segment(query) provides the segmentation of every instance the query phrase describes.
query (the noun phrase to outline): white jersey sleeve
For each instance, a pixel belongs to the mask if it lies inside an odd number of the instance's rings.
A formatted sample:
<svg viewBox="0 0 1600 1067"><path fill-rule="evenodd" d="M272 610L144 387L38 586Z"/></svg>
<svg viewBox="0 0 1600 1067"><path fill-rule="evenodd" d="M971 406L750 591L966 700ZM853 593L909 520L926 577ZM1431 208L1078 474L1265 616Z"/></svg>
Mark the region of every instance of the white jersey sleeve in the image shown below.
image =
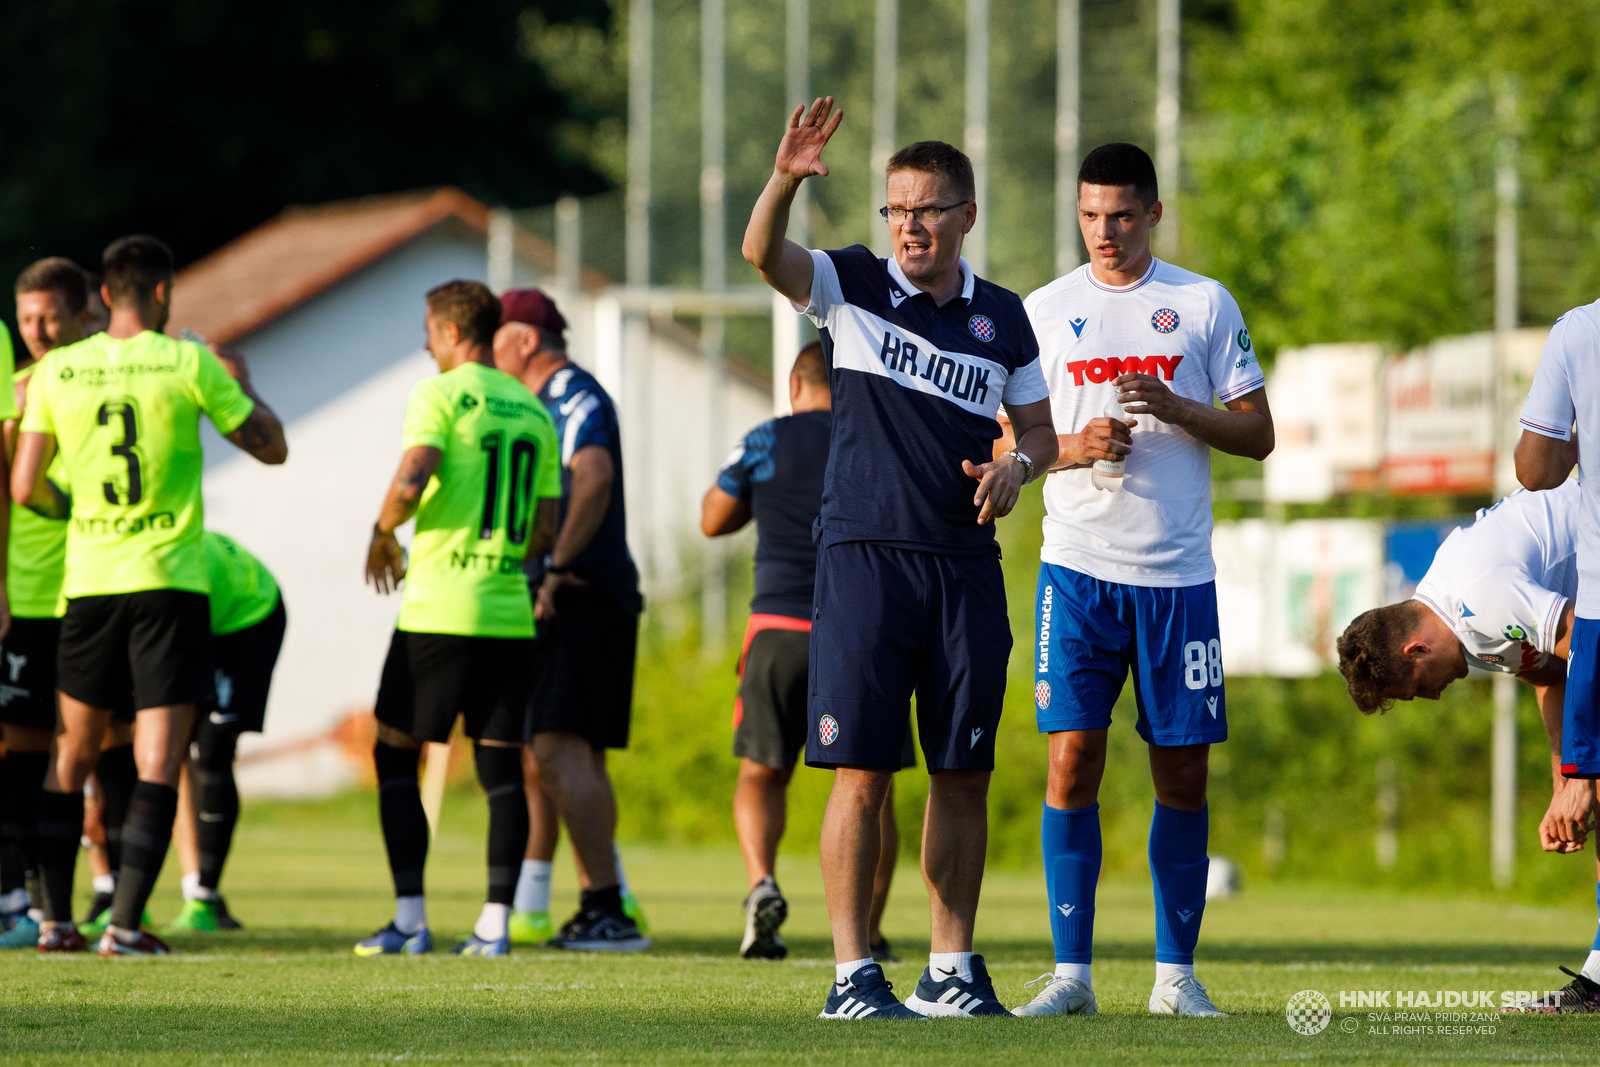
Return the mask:
<svg viewBox="0 0 1600 1067"><path fill-rule="evenodd" d="M1225 403L1265 386L1265 378L1237 303L1225 287L1216 284L1216 305L1211 326L1207 359L1208 371L1218 400Z"/></svg>
<svg viewBox="0 0 1600 1067"><path fill-rule="evenodd" d="M1556 631L1568 600L1562 593L1543 588L1530 581L1524 571L1510 567L1484 573L1460 590L1460 599L1473 613L1461 620L1458 630L1467 652L1479 658L1487 658L1486 654L1501 657L1492 661L1504 669L1531 670L1543 665L1553 652Z"/></svg>
<svg viewBox="0 0 1600 1067"><path fill-rule="evenodd" d="M1570 440L1575 416L1575 410L1565 340L1571 317L1570 312L1553 326L1542 351L1533 382L1519 420L1521 427L1538 434L1564 441Z"/></svg>
<svg viewBox="0 0 1600 1067"><path fill-rule="evenodd" d="M809 250L813 263L813 277L811 295L808 303L802 306L798 301L790 301L796 311L807 316L820 329L829 328L833 310L845 302L837 269L831 258L824 250Z"/></svg>

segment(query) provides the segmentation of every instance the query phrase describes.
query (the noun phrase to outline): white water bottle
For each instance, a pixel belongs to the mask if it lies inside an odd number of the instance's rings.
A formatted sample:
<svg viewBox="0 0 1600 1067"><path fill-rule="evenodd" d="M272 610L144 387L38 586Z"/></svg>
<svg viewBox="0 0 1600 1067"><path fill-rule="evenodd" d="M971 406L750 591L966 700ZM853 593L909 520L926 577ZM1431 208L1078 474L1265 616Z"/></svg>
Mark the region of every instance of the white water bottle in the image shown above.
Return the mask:
<svg viewBox="0 0 1600 1067"><path fill-rule="evenodd" d="M1126 457L1116 460L1095 460L1091 470L1091 481L1096 489L1115 493L1122 488L1126 465ZM1130 421L1129 416L1113 394L1102 414L1125 424Z"/></svg>

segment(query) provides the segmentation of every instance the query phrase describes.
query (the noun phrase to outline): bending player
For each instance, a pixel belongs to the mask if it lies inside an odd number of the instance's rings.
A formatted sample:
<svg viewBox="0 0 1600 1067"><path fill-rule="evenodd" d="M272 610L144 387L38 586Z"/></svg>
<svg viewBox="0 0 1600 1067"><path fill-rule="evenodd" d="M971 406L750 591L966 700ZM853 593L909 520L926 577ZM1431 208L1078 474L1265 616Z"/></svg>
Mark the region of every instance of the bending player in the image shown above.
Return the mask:
<svg viewBox="0 0 1600 1067"><path fill-rule="evenodd" d="M29 909L43 911L37 880L37 812L56 720L56 653L67 528L66 519L49 519L15 503L11 504L7 572L13 624L0 643L5 673L0 678L0 732L7 750L0 771L0 918L6 927L0 947L36 947L40 927ZM15 363L15 399L18 413L25 408L28 383L40 361L52 350L82 340L89 322L85 273L69 259L54 257L35 261L18 276L15 287L17 318L25 347ZM18 420L5 422L6 455L15 456ZM58 483L63 480L58 459L48 474ZM125 756L131 768L131 748L109 757Z"/></svg>
<svg viewBox="0 0 1600 1067"><path fill-rule="evenodd" d="M140 930L141 916L171 840L179 774L194 726L195 706L211 699L213 684L202 526L200 415L204 413L225 437L266 464L281 464L288 457L282 425L253 391L243 364L163 335L173 292L172 252L155 237L133 236L114 241L104 254L104 294L112 315L107 331L49 354L51 372L30 382L11 486L19 502L49 509L65 506L45 476L58 451L68 485L77 488L67 540L64 589L67 605L59 640L59 725L39 809L39 857L46 921L41 928L41 951L73 951L88 947L70 917L71 892L83 818L83 782L95 767L113 710L133 697L138 776L124 826L124 843L110 922L97 947L101 955L149 955L170 951L159 939Z"/></svg>
<svg viewBox="0 0 1600 1067"><path fill-rule="evenodd" d="M811 530L820 511L831 429L831 399L822 344L812 341L796 357L788 383L793 414L765 422L747 434L702 500L701 529L709 537L728 535L756 522L755 591L741 659L739 693L735 703L733 754L741 760L734 800L734 821L749 879L744 937L739 951L742 958L784 958L788 949L778 931L789 909L775 878L776 856L786 822L786 791L807 734L807 681L817 553ZM898 857L899 839L891 787L885 796L880 825L880 849L870 913L869 946L875 962L899 962L879 929ZM912 734L907 730L901 766L915 767Z"/></svg>
<svg viewBox="0 0 1600 1067"><path fill-rule="evenodd" d="M615 843L616 800L606 766L606 750L627 746L630 727L640 599L637 571L628 551L620 428L612 400L594 376L569 361L565 345L566 322L552 300L539 289L519 289L504 294L504 322L494 341L497 364L537 394L555 422L561 443L561 526L548 558L530 553L526 569L540 630L533 651L533 687L529 707L529 804L537 819L529 841L532 890L517 909L524 915L548 910L548 874L556 840L556 811L567 827L582 885L578 912L547 945L569 950L638 951L649 947L636 901L627 892Z"/></svg>
<svg viewBox="0 0 1600 1067"><path fill-rule="evenodd" d="M495 368L491 346L501 313L500 301L480 282L451 281L427 293L426 343L441 373L414 386L406 408L401 461L373 529L365 578L385 596L405 582L398 620L381 678L375 709L379 732L374 750L382 828L396 895L394 920L354 947L358 956L432 951L422 883L430 833L417 785L422 743L447 743L458 714L463 716L489 806L487 899L471 935L454 949L460 955L500 956L509 952L508 920L528 826L520 750L524 739L534 621L522 573L524 554L545 552L554 534L560 490L556 434L544 406L519 382ZM415 515L416 523L409 569L394 531Z"/></svg>
<svg viewBox="0 0 1600 1067"><path fill-rule="evenodd" d="M1205 903L1208 827L1206 791L1209 745L1226 740L1227 726L1211 543L1210 448L1261 460L1273 449L1274 435L1261 372L1236 302L1221 284L1153 258L1149 235L1162 216L1154 165L1141 148L1121 143L1101 146L1086 156L1078 176L1078 212L1090 262L1030 295L1026 305L1038 338L1060 440L1060 457L1044 488L1046 507L1034 653L1038 729L1049 734L1049 764L1041 836L1057 968L1021 1015L1094 1014L1096 1007L1090 976L1095 895L1102 857L1098 798L1113 707L1132 669L1138 714L1135 729L1147 743L1156 801L1148 848L1156 902L1156 980L1147 1004L1152 1013L1219 1016L1192 966ZM1116 491L1101 491L1092 480L1090 465L1126 462L1105 483ZM1138 418L1110 418L1104 413L1114 400Z"/></svg>
<svg viewBox="0 0 1600 1067"><path fill-rule="evenodd" d="M809 682L806 764L837 769L822 832L821 861L835 950L835 980L820 1014L831 1019L902 1019L928 1015L1006 1015L973 941L987 842L987 797L1011 643L1003 580L991 520L1010 513L1025 482L1055 462L1057 443L1034 335L1016 295L974 275L960 251L977 218L971 162L945 142L922 141L901 149L888 162L886 219L893 256L882 261L864 247L812 252L784 239L791 203L802 181L829 173L819 155L841 120L829 97L792 112L769 180L752 213L742 251L766 282L816 323L828 357L834 420L819 531ZM869 931L873 884L882 853L879 830L885 798L901 762L913 691L930 787L921 858L931 901L931 957L912 996L902 1005L870 954ZM1017 448L995 459L992 453L1002 402L1018 430Z"/></svg>
<svg viewBox="0 0 1600 1067"><path fill-rule="evenodd" d="M215 673L215 697L207 713L199 717L189 762L184 767L175 840L182 870L183 907L167 933L240 929L218 889L240 810L234 767L238 738L244 732L261 732L273 673L285 634L286 613L277 582L264 565L230 537L206 530L203 535L210 582L209 603Z"/></svg>

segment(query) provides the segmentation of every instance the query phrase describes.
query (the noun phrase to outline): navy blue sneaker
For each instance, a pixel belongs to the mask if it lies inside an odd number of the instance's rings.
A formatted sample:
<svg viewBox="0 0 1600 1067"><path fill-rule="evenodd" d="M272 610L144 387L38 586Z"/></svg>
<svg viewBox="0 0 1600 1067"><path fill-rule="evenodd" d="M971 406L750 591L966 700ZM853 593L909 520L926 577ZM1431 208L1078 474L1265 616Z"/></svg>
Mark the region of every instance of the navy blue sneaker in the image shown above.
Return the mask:
<svg viewBox="0 0 1600 1067"><path fill-rule="evenodd" d="M929 967L925 969L913 994L905 1003L909 1009L929 1017L968 1017L1013 1015L998 1000L982 956L974 955L971 961L972 979L967 981L957 977L954 971L941 971L935 976Z"/></svg>
<svg viewBox="0 0 1600 1067"><path fill-rule="evenodd" d="M493 940L482 939L474 933L455 947L452 952L458 955L492 957L504 956L510 954L510 940L508 936Z"/></svg>
<svg viewBox="0 0 1600 1067"><path fill-rule="evenodd" d="M895 997L880 965L874 963L856 970L844 983L835 983L831 989L819 1018L851 1020L872 1019L919 1019L924 1017L910 1010Z"/></svg>
<svg viewBox="0 0 1600 1067"><path fill-rule="evenodd" d="M432 951L433 945L429 929L425 926L415 933L409 935L401 932L392 921L369 938L357 944L354 949L355 955L367 957L383 954L422 954Z"/></svg>

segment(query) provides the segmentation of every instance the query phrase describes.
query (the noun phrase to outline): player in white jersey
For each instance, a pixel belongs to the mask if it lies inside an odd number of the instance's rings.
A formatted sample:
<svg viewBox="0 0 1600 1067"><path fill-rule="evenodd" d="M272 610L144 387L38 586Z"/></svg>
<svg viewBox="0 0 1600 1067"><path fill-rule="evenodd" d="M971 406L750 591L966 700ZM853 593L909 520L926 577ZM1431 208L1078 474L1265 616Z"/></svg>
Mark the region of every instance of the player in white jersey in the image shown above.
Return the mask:
<svg viewBox="0 0 1600 1067"><path fill-rule="evenodd" d="M1519 422L1524 429L1515 455L1518 480L1530 490L1553 489L1566 481L1575 464L1592 474L1600 463L1595 451L1600 440L1600 302L1571 310L1553 324ZM1582 505L1577 523L1579 585L1571 631L1563 709L1561 773L1570 779L1600 779L1600 573L1600 479L1589 477L1582 482ZM1599 932L1581 978L1589 983L1581 989L1594 1009L1600 1009L1600 936Z"/></svg>
<svg viewBox="0 0 1600 1067"><path fill-rule="evenodd" d="M1137 731L1148 742L1156 799L1149 849L1156 901L1156 980L1148 1006L1155 1013L1221 1016L1192 971L1208 868L1206 786L1209 745L1226 739L1226 713L1211 549L1210 448L1262 460L1274 442L1263 377L1238 307L1223 285L1151 257L1150 232L1162 216L1154 165L1136 145L1110 143L1090 153L1079 172L1079 215L1090 263L1032 294L1024 303L1037 336L1060 444L1060 461L1048 478L1035 652L1037 727L1051 736L1042 839L1057 966L1022 1015L1091 1014L1096 1010L1090 978L1094 900L1101 855L1098 797L1112 707L1132 669L1138 706Z"/></svg>

